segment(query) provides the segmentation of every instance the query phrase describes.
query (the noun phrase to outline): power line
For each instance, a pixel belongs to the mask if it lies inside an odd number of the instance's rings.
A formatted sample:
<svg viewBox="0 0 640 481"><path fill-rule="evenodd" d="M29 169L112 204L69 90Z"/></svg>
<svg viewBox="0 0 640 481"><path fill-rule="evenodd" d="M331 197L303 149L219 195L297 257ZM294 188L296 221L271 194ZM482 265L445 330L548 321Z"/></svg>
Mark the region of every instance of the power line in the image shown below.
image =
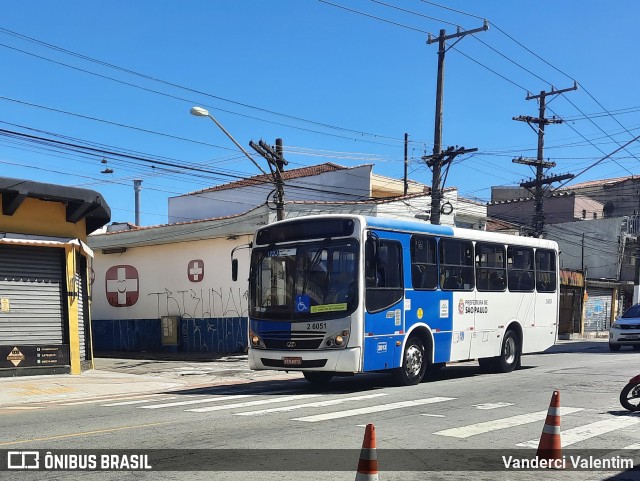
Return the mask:
<svg viewBox="0 0 640 481"><path fill-rule="evenodd" d="M193 93L265 113L319 126L325 128L391 140L402 143L402 139L382 135L338 126L278 112L223 97L182 85L103 61L26 35L0 27L1 32L72 56L135 76ZM121 81L113 78L92 72L44 57L13 47L1 43L0 46L10 49L67 67L114 81L159 94L182 100L181 98ZM225 112L279 125L285 125L266 120L248 116L227 110L217 109ZM300 127L288 126L295 129Z"/></svg>

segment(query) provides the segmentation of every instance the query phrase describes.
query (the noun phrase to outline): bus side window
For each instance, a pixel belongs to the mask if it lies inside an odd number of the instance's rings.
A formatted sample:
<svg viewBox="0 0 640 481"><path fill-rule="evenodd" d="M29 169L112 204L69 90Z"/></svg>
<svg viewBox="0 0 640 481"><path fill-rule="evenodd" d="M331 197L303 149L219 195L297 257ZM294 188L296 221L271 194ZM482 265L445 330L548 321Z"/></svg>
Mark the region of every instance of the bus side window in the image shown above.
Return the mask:
<svg viewBox="0 0 640 481"><path fill-rule="evenodd" d="M439 243L440 279L441 283L441 288L445 290L470 290L474 288L475 284L473 254L473 244L469 241L450 239L441 239Z"/></svg>
<svg viewBox="0 0 640 481"><path fill-rule="evenodd" d="M555 272L556 260L555 252L550 250L538 249L535 254L536 274L536 290L539 292L555 292L556 288L556 276Z"/></svg>
<svg viewBox="0 0 640 481"><path fill-rule="evenodd" d="M414 289L428 289L432 290L436 288L438 284L437 261L437 251L435 238L426 236L414 235L411 239L411 271L412 285Z"/></svg>
<svg viewBox="0 0 640 481"><path fill-rule="evenodd" d="M401 300L404 294L402 270L402 245L398 242L380 239L378 254L374 257L372 249L366 250L365 256L366 294L365 303L368 312L377 312L389 308Z"/></svg>
<svg viewBox="0 0 640 481"><path fill-rule="evenodd" d="M533 263L533 249L529 248L514 246L509 246L507 250L508 278L508 287L510 291L521 292L529 292L534 290L535 286Z"/></svg>
<svg viewBox="0 0 640 481"><path fill-rule="evenodd" d="M504 246L499 244L478 243L476 245L476 286L479 291L488 291L503 292L506 288L506 271Z"/></svg>

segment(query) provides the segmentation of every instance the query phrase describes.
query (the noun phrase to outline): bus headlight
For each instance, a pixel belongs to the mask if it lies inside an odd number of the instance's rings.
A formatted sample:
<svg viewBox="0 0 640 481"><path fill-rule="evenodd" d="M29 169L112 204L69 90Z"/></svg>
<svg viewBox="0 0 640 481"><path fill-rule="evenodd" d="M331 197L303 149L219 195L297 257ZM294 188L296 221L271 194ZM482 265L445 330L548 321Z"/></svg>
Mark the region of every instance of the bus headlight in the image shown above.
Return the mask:
<svg viewBox="0 0 640 481"><path fill-rule="evenodd" d="M261 339L257 334L250 330L249 335L249 341L251 345L251 347L256 348L260 348L264 347L264 346Z"/></svg>
<svg viewBox="0 0 640 481"><path fill-rule="evenodd" d="M350 333L349 330L344 330L340 332L327 337L325 340L325 346L332 348L343 348L347 345Z"/></svg>

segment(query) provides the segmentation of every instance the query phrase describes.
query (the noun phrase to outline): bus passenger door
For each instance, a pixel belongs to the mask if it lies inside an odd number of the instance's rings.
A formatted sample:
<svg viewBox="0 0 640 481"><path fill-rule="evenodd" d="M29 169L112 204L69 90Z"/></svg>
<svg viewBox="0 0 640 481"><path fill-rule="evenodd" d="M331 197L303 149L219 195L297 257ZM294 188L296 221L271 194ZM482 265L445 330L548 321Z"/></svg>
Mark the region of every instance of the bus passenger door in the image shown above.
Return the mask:
<svg viewBox="0 0 640 481"><path fill-rule="evenodd" d="M469 359L472 332L474 328L474 318L473 305L475 304L473 250L473 242L466 240L441 238L438 247L439 251L440 287L444 293L451 296L452 322L450 356L451 361L465 360Z"/></svg>
<svg viewBox="0 0 640 481"><path fill-rule="evenodd" d="M559 290L556 268L556 254L553 250L541 249L537 249L535 253L535 279L536 283L535 306L535 327L536 335L527 337L526 344L522 347L528 351L535 351L544 350L555 341L558 320L559 298L558 294Z"/></svg>
<svg viewBox="0 0 640 481"><path fill-rule="evenodd" d="M398 360L396 341L403 338L401 334L404 322L404 297L402 254L402 247L400 242L385 239L369 238L365 245L365 308L364 331L364 371L371 371L395 368Z"/></svg>

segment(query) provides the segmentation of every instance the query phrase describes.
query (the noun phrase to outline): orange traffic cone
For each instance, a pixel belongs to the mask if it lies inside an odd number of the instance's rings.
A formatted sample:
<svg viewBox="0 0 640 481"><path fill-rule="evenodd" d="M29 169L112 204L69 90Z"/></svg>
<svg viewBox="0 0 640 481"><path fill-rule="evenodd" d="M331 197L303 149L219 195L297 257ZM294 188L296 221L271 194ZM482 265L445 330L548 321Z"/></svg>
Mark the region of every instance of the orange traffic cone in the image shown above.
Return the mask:
<svg viewBox="0 0 640 481"><path fill-rule="evenodd" d="M562 460L560 428L560 393L556 389L553 393L537 451L536 455L538 458L550 460Z"/></svg>
<svg viewBox="0 0 640 481"><path fill-rule="evenodd" d="M378 481L378 469L376 445L375 425L369 423L366 428L360 456L355 481Z"/></svg>

